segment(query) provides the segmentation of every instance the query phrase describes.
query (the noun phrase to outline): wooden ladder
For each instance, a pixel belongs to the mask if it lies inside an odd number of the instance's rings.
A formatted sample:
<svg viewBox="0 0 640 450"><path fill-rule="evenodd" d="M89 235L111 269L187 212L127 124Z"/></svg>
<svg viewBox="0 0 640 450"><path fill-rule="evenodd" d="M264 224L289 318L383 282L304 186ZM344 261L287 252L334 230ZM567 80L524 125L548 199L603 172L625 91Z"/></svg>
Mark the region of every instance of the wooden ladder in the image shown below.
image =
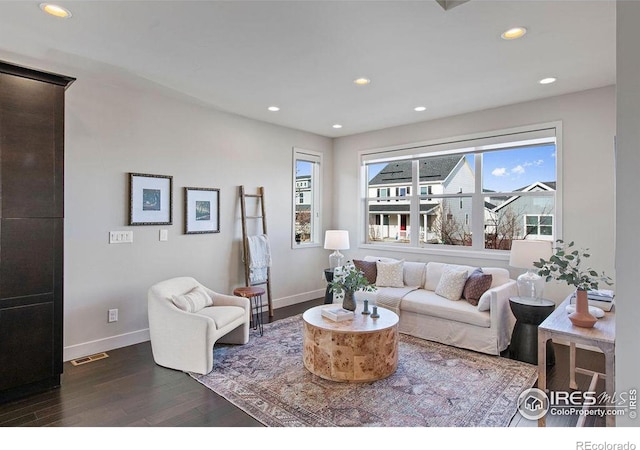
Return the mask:
<svg viewBox="0 0 640 450"><path fill-rule="evenodd" d="M250 262L248 240L247 219L257 220L261 220L262 233L267 235L267 227L264 194L264 187L258 187L258 194L246 194L244 186L240 186L239 190L241 205L242 224L243 244L243 259L245 271L245 285L248 287L253 286L266 285L269 315L271 319L273 316L273 306L272 304L270 267L267 267L267 276L266 281L251 284L250 279ZM254 216L247 216L246 198L255 198L260 206L260 215Z"/></svg>

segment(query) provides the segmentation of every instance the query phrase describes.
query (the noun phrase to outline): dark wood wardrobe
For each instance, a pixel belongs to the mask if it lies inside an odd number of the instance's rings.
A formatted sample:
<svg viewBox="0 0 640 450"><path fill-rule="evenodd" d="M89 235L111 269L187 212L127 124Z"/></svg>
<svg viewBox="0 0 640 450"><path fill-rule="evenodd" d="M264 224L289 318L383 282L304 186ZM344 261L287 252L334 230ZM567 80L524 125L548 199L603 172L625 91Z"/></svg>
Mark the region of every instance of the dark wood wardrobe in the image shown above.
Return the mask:
<svg viewBox="0 0 640 450"><path fill-rule="evenodd" d="M64 98L66 89L75 78L40 71L0 61L0 403L59 386L63 365L63 248L64 204Z"/></svg>

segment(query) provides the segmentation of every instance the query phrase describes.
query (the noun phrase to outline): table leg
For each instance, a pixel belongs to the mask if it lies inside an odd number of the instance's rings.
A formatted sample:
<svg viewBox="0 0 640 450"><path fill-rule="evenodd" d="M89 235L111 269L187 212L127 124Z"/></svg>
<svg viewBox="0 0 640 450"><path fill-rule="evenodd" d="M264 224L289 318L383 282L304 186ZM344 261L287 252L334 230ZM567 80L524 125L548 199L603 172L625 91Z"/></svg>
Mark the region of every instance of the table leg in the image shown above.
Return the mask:
<svg viewBox="0 0 640 450"><path fill-rule="evenodd" d="M570 342L570 365L569 367L570 381L569 385L570 389L577 390L578 386L575 379L576 369L576 345L574 342Z"/></svg>
<svg viewBox="0 0 640 450"><path fill-rule="evenodd" d="M610 346L602 349L605 355L605 390L609 397L613 398L615 390L615 350L614 346ZM606 420L606 427L615 427L616 418L615 415L607 415Z"/></svg>
<svg viewBox="0 0 640 450"><path fill-rule="evenodd" d="M547 365L546 363L547 357L546 353L548 337L544 331L538 330L538 379L537 388L546 393L546 375ZM546 420L545 416L538 419L538 427L546 427Z"/></svg>

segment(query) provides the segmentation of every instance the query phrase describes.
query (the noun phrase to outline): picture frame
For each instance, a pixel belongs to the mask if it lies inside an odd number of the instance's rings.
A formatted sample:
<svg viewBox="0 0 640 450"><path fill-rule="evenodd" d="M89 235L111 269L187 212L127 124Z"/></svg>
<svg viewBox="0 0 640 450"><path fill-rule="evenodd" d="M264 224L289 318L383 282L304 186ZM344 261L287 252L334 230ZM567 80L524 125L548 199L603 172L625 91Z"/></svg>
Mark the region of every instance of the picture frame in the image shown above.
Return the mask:
<svg viewBox="0 0 640 450"><path fill-rule="evenodd" d="M129 173L129 225L171 225L173 204L172 200L173 176L136 173Z"/></svg>
<svg viewBox="0 0 640 450"><path fill-rule="evenodd" d="M220 223L219 219L220 213L220 190L215 188L184 187L184 197L185 225L184 234L191 234L220 233Z"/></svg>

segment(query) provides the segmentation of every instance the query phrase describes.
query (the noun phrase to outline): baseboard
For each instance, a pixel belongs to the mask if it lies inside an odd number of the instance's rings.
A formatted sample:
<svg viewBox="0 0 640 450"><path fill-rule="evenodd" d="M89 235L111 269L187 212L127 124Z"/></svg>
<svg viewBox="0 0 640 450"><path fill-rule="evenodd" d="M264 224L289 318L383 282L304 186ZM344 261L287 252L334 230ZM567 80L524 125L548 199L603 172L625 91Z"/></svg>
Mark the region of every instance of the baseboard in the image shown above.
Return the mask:
<svg viewBox="0 0 640 450"><path fill-rule="evenodd" d="M79 344L71 346L65 347L63 351L63 359L65 362L74 359L90 355L136 344L150 340L150 336L149 329L144 329L133 332Z"/></svg>
<svg viewBox="0 0 640 450"><path fill-rule="evenodd" d="M312 300L319 298L324 298L326 289L320 289L318 290L311 291L304 293L298 294L273 300L273 308L276 309Z"/></svg>
<svg viewBox="0 0 640 450"><path fill-rule="evenodd" d="M148 328L133 332L70 346L64 348L63 355L64 362L90 355L136 344L150 340L150 333ZM324 297L325 293L325 289L320 289L273 300L273 308L276 309ZM267 310L266 301L263 301L263 311Z"/></svg>

